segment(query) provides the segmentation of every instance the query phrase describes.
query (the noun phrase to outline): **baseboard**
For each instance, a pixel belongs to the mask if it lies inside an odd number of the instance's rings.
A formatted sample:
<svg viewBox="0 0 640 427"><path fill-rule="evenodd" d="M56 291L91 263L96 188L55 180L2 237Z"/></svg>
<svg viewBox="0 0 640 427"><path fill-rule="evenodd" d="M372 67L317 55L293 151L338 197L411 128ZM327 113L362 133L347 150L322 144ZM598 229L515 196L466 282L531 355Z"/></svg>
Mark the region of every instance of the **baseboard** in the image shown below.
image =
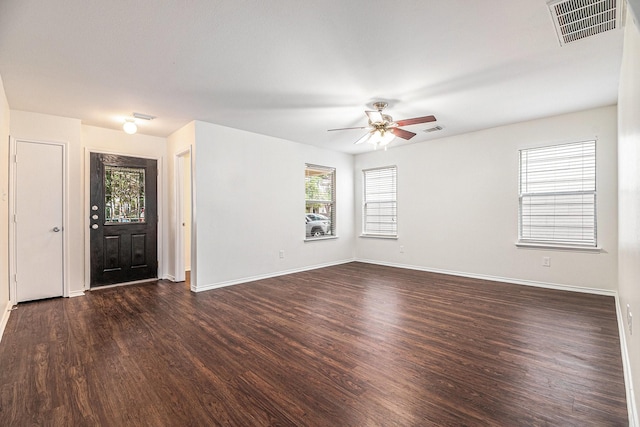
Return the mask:
<svg viewBox="0 0 640 427"><path fill-rule="evenodd" d="M268 274L247 277L229 281L199 286L190 288L195 292L200 292L238 284L250 282L284 275L353 262L359 262L392 267L450 275L512 284L559 290L610 296L617 297L617 292L610 290L595 288L581 287L572 285L526 280L504 277L469 273L449 270L437 269L420 266L387 262L357 258L304 267L296 269L286 270Z"/></svg>
<svg viewBox="0 0 640 427"><path fill-rule="evenodd" d="M176 282L176 280L175 276L171 275L165 275L162 279L164 280L168 280L172 282Z"/></svg>
<svg viewBox="0 0 640 427"><path fill-rule="evenodd" d="M534 281L511 278L496 276L477 274L455 271L439 269L410 265L384 262L375 260L361 259L355 259L354 261L378 265L407 269L436 273L498 282L544 288L576 292L610 296L614 296L618 295L615 291L603 289L582 287L571 285L543 282Z"/></svg>
<svg viewBox="0 0 640 427"><path fill-rule="evenodd" d="M294 269L286 270L273 273L242 278L234 280L211 284L193 287L190 288L194 292L199 292L211 290L229 286L261 280L285 275L307 271L353 262L353 259L348 259L339 261L321 264Z"/></svg>
<svg viewBox="0 0 640 427"><path fill-rule="evenodd" d="M629 419L629 427L640 427L638 409L636 405L635 394L631 371L630 361L626 339L625 327L626 323L624 317L619 297L616 294L616 309L618 321L619 337L621 344L621 349L623 366L626 389L627 406Z"/></svg>
<svg viewBox="0 0 640 427"><path fill-rule="evenodd" d="M75 291L70 291L68 297L70 298L83 296L85 295L85 291L83 290L73 290Z"/></svg>
<svg viewBox="0 0 640 427"><path fill-rule="evenodd" d="M0 320L0 342L1 342L4 332L5 328L7 324L12 310L13 304L11 301L8 301L5 309L3 312L2 317Z"/></svg>

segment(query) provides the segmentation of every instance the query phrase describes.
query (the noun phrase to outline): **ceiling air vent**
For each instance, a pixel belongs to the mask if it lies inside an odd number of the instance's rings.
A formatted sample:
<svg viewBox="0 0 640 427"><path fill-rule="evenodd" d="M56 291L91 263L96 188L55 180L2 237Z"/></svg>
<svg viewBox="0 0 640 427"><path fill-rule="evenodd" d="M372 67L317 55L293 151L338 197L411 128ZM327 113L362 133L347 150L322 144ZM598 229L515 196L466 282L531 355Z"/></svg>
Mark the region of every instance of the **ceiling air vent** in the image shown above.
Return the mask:
<svg viewBox="0 0 640 427"><path fill-rule="evenodd" d="M424 128L424 132L428 133L433 132L439 131L443 129L441 126L437 125L437 126L425 129Z"/></svg>
<svg viewBox="0 0 640 427"><path fill-rule="evenodd" d="M145 120L152 120L156 118L156 116L154 116L146 114L134 112L133 115L134 118Z"/></svg>
<svg viewBox="0 0 640 427"><path fill-rule="evenodd" d="M624 0L561 0L559 1L551 1L548 4L554 23L561 46L588 37L607 31L621 27L621 11Z"/></svg>

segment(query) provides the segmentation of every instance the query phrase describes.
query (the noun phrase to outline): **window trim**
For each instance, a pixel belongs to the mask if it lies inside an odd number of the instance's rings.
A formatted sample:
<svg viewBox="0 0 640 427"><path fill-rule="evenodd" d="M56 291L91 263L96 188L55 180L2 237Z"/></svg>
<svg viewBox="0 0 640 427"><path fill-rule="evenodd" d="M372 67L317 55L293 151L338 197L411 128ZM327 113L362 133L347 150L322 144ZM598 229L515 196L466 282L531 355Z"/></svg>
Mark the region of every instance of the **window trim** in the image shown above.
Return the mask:
<svg viewBox="0 0 640 427"><path fill-rule="evenodd" d="M597 212L598 208L597 199L597 138L589 139L524 148L518 150L518 238L515 244L518 248L533 249L543 249L576 251L589 252L599 252L603 249L599 246L598 237ZM558 241L530 238L522 238L523 224L523 198L529 196L553 196L555 195L574 195L578 196L593 195L593 244L570 243L565 241ZM550 191L548 192L522 192L523 184L522 178L523 174L522 166L523 160L523 152L541 149L549 149L571 145L585 144L588 143L593 143L594 160L593 190Z"/></svg>
<svg viewBox="0 0 640 427"><path fill-rule="evenodd" d="M398 213L398 170L397 165L390 165L388 166L384 166L365 169L362 169L362 224L360 237L368 238L391 239L391 240L398 239L398 219L397 221ZM367 172L370 172L380 170L389 170L394 169L394 185L393 192L394 196L393 203L395 203L395 233L375 233L366 231L367 217L366 211L367 201L366 187L367 183Z"/></svg>
<svg viewBox="0 0 640 427"><path fill-rule="evenodd" d="M598 253L604 250L599 246L582 246L572 245L550 244L523 242L518 241L515 244L518 248L523 249L542 249L564 251L589 252L594 252Z"/></svg>

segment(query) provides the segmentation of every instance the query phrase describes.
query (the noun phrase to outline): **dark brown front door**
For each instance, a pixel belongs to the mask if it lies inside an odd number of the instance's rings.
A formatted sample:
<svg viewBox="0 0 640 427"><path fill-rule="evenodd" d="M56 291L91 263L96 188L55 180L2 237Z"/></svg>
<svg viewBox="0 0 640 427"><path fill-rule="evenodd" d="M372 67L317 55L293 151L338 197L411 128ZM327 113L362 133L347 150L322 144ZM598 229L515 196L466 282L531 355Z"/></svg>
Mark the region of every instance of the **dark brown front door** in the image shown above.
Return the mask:
<svg viewBox="0 0 640 427"><path fill-rule="evenodd" d="M90 153L90 218L91 287L128 282L152 278L157 278L157 164L156 160L129 157L97 153Z"/></svg>

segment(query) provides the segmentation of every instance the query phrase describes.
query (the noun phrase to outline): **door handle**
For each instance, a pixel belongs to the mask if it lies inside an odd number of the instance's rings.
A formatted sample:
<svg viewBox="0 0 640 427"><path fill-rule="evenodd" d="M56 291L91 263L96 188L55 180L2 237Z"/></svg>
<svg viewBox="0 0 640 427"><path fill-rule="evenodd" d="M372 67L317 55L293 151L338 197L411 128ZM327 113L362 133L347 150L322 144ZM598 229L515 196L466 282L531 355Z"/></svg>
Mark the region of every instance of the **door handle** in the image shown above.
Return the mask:
<svg viewBox="0 0 640 427"><path fill-rule="evenodd" d="M90 227L93 229L94 229L94 230L99 228L100 227L96 224L94 224Z"/></svg>
<svg viewBox="0 0 640 427"><path fill-rule="evenodd" d="M54 227L53 230L53 232L59 232L60 230L60 228L58 227Z"/></svg>

